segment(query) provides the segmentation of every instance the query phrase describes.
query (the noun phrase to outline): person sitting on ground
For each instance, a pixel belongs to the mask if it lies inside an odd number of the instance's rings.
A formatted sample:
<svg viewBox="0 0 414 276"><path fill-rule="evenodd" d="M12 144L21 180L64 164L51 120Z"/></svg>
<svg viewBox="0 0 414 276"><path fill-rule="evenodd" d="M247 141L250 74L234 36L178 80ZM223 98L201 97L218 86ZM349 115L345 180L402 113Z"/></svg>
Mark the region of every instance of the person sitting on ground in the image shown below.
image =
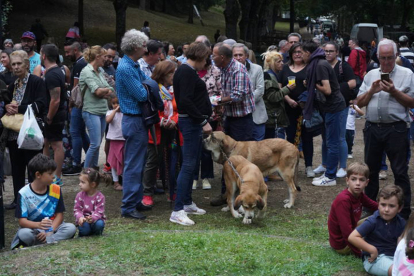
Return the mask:
<svg viewBox="0 0 414 276"><path fill-rule="evenodd" d="M414 275L414 215L410 215L403 233L402 234L399 239L399 242L395 252L393 260L393 264L392 275L401 276L410 275Z"/></svg>
<svg viewBox="0 0 414 276"><path fill-rule="evenodd" d="M354 246L362 250L363 266L368 273L376 275L391 275L393 264L393 258L397 245L398 238L402 233L406 224L405 220L398 214L403 209L404 203L404 196L403 191L399 186L393 185L387 185L379 192L378 199L378 210L351 233L348 240Z"/></svg>
<svg viewBox="0 0 414 276"><path fill-rule="evenodd" d="M142 32L150 39L151 37L149 23L148 21L144 21L143 27L141 28L141 32Z"/></svg>
<svg viewBox="0 0 414 276"><path fill-rule="evenodd" d="M11 249L36 245L46 243L51 243L72 238L75 234L77 228L71 223L67 223L63 222L63 213L65 210L61 189L58 185L52 184L54 172L57 166L54 160L40 153L29 162L28 167L29 172L34 178L33 182L25 186L19 191L15 215L19 222L20 227L15 236L11 245Z"/></svg>
<svg viewBox="0 0 414 276"><path fill-rule="evenodd" d="M359 223L361 216L363 206L373 211L378 210L378 203L368 198L363 191L365 187L368 183L369 169L365 163L356 162L349 165L348 167L346 180L347 186L335 199L332 204L328 220L329 238L330 245L338 254L347 255L352 253L359 257L361 256L361 251L353 245L349 243L348 238L350 234L356 227Z"/></svg>

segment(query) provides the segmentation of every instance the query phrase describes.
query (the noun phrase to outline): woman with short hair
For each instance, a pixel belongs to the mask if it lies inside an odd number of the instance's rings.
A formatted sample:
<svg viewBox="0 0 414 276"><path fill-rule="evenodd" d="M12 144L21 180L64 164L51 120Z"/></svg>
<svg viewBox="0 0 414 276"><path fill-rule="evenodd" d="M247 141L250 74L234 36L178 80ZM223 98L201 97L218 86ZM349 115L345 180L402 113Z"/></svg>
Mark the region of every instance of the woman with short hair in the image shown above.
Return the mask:
<svg viewBox="0 0 414 276"><path fill-rule="evenodd" d="M10 56L13 51L11 48L6 48L1 52L0 61L4 67L5 69L4 71L0 73L0 80L1 80L8 86L15 81L17 77L14 75L10 60Z"/></svg>

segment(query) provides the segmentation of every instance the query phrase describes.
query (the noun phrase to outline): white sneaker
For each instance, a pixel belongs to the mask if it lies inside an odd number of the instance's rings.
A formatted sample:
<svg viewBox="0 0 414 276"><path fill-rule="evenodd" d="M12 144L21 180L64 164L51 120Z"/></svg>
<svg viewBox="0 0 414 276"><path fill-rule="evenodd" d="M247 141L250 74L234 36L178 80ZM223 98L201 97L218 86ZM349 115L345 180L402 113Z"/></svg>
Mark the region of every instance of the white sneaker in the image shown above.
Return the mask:
<svg viewBox="0 0 414 276"><path fill-rule="evenodd" d="M198 181L197 180L193 180L193 182L192 189L195 190L197 189L197 183Z"/></svg>
<svg viewBox="0 0 414 276"><path fill-rule="evenodd" d="M348 158L347 156L348 159L353 159L353 155L352 154L348 154Z"/></svg>
<svg viewBox="0 0 414 276"><path fill-rule="evenodd" d="M326 169L322 164L320 165L315 169L312 171L316 174L323 173L327 170Z"/></svg>
<svg viewBox="0 0 414 276"><path fill-rule="evenodd" d="M196 223L189 218L184 210L179 210L181 211L173 211L170 217L170 221L178 224L188 226L193 225Z"/></svg>
<svg viewBox="0 0 414 276"><path fill-rule="evenodd" d="M386 180L388 175L387 176L387 171L383 170L381 170L379 174L379 179L382 180Z"/></svg>
<svg viewBox="0 0 414 276"><path fill-rule="evenodd" d="M307 166L309 167L306 167L306 174L308 178L314 178L315 176L315 174L311 166Z"/></svg>
<svg viewBox="0 0 414 276"><path fill-rule="evenodd" d="M194 202L193 201L191 205L184 205L184 211L188 214L202 215L206 213L206 211L202 209L198 208Z"/></svg>
<svg viewBox="0 0 414 276"><path fill-rule="evenodd" d="M313 182L317 182L324 178L325 178L325 174L322 174L321 176L313 178L312 184Z"/></svg>
<svg viewBox="0 0 414 276"><path fill-rule="evenodd" d="M336 179L330 179L327 177L322 178L321 180L312 182L312 185L317 186L335 186L336 184Z"/></svg>
<svg viewBox="0 0 414 276"><path fill-rule="evenodd" d="M205 190L209 190L211 189L211 185L208 179L206 178L207 179L203 179L202 182L202 189Z"/></svg>
<svg viewBox="0 0 414 276"><path fill-rule="evenodd" d="M346 171L342 168L341 168L337 171L336 176L338 178L342 178L346 176L347 175Z"/></svg>

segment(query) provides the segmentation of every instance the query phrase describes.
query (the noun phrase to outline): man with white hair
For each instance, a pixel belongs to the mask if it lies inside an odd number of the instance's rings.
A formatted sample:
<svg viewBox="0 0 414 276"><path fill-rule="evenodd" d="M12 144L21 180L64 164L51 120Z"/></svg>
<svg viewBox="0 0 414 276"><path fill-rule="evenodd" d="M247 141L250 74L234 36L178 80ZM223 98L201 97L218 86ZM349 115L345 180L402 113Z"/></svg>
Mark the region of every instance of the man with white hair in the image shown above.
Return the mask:
<svg viewBox="0 0 414 276"><path fill-rule="evenodd" d="M126 32L121 42L121 49L125 54L119 63L116 74L116 87L120 108L123 114L122 123L122 132L125 139L124 172L123 170L123 194L121 210L122 216L137 219L145 219L146 216L138 212L151 209L145 206L141 203L143 196L142 182L144 166L145 167L148 138L148 131L145 125L140 106L141 103L147 100L147 92L142 83L143 80L149 79L141 69L138 60L144 55L147 50L148 37L142 32L132 29Z"/></svg>
<svg viewBox="0 0 414 276"><path fill-rule="evenodd" d="M367 73L360 88L357 100L359 108L366 106L366 123L364 133L365 151L364 149L365 161L370 170L369 183L365 190L366 195L375 201L379 190L379 173L381 166L381 157L384 150L389 158L395 179L395 185L402 187L404 194L404 207L400 213L405 219L409 219L410 211L411 193L410 182L408 174L407 151L409 145L408 134L410 122L409 108L414 107L414 76L412 71L396 64L397 50L396 44L392 40L385 39L379 43L377 55L380 63L380 68L374 69Z"/></svg>
<svg viewBox="0 0 414 276"><path fill-rule="evenodd" d="M279 49L279 53L282 55L283 59L283 63L287 63L289 59L289 50L291 46L291 44L286 40L281 40L278 45Z"/></svg>

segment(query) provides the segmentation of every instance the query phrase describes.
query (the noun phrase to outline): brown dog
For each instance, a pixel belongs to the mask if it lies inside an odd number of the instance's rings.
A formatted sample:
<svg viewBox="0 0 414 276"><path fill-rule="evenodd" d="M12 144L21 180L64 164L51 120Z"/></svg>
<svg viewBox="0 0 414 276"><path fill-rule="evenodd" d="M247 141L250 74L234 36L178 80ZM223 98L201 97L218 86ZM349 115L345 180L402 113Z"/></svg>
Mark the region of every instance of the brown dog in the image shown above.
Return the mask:
<svg viewBox="0 0 414 276"><path fill-rule="evenodd" d="M300 188L295 185L297 178L299 158L299 150L292 144L285 140L276 138L259 141L240 142L236 141L229 136L220 131L215 131L204 140L204 147L212 152L213 161L223 164L226 160L224 153L228 156L241 155L254 164L259 168L264 176L269 175L273 173L278 172L282 178L288 185L289 195L289 199L285 200L284 208L291 208L294 204L296 193Z"/></svg>
<svg viewBox="0 0 414 276"><path fill-rule="evenodd" d="M225 162L223 167L226 186L226 194L228 206L222 209L224 211L228 211L228 208L235 219L243 216L235 210L240 209L244 214L243 224L250 224L254 216L254 211L256 207L259 208L258 217L261 217L267 206L267 198L268 188L264 181L263 176L260 170L257 166L250 162L242 156L238 155L229 158L229 160ZM240 192L236 199L235 196L237 191Z"/></svg>

